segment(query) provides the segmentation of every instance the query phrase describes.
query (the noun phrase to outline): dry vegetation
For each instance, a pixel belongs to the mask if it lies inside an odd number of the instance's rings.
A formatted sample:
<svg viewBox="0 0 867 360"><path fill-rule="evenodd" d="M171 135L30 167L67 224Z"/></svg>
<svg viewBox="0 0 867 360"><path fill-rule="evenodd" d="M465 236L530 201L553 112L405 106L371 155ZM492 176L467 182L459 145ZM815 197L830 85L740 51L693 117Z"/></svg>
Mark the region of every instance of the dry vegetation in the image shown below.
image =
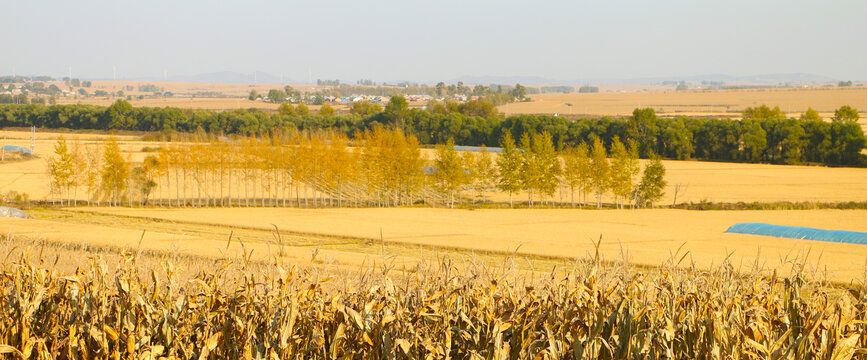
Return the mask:
<svg viewBox="0 0 867 360"><path fill-rule="evenodd" d="M407 269L388 265L363 267L354 271L324 271L319 267L293 266L277 258L265 263L251 262L247 250L239 257L226 257L210 262L171 258L136 248L108 254L53 248L51 244L17 248L13 238L5 238L0 245L8 254L0 269L3 301L0 310L0 353L12 358L42 359L103 358L268 358L272 359L343 358L389 359L418 358L513 359L635 359L656 358L679 359L834 359L865 358L867 292L860 286L841 292L797 272L789 277L761 276L761 271L745 275L734 272L729 261L708 271L677 267L679 252L658 267L640 269L623 262L609 262L599 253L572 263L569 268L541 274L517 270L507 261L500 266L486 266L473 263L423 263ZM58 268L59 255L88 256L71 271Z"/></svg>

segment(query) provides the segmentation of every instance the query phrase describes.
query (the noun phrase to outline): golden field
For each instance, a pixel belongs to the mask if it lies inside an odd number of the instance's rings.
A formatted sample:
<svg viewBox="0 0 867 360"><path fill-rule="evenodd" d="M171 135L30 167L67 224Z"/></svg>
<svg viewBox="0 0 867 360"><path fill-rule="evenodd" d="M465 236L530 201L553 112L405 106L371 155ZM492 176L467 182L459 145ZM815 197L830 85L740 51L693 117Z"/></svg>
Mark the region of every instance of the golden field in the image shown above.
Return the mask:
<svg viewBox="0 0 867 360"><path fill-rule="evenodd" d="M98 89L110 92L121 90L131 95L150 94L152 93L142 93L138 91L138 86L150 84L169 92L178 93L217 92L227 96L240 97L244 97L248 96L251 90L255 90L261 94L265 95L270 89L282 89L288 85L297 90L304 91L314 91L318 88L316 85L306 84L256 83L215 83L193 82L159 81L137 81L115 80L100 80L93 81L91 89ZM130 92L126 90L126 86L133 86L134 90Z"/></svg>
<svg viewBox="0 0 867 360"><path fill-rule="evenodd" d="M248 109L252 108L269 111L276 111L280 104L269 103L261 101L254 101L243 98L189 98L171 97L169 98L155 98L133 99L127 101L135 107L174 107L182 109L198 109L216 111L228 111L240 109ZM57 100L57 104L84 104L105 106L109 106L118 99L105 97L103 98L90 98L84 99L62 98ZM349 113L349 105L333 105L332 107L339 113ZM321 107L320 105L307 105L311 112L318 112Z"/></svg>
<svg viewBox="0 0 867 360"><path fill-rule="evenodd" d="M863 245L824 242L724 233L728 227L739 222L757 222L867 232L867 210L699 211L664 209L620 210L523 209L463 210L421 208L311 209L238 208L232 209L140 209L103 207L70 209L61 215L34 213L36 220L0 219L0 232L73 244L86 243L90 246L121 246L134 248L147 229L142 245L149 250L217 258L229 251L240 252L239 242L245 242L247 252L254 248L257 257L270 258L279 252L276 239L266 234L276 228L305 241L286 240L285 257L294 262L309 263L314 249L321 246L322 256L337 264L357 264L381 259L379 246L390 246L384 251L401 263L412 263L425 254L449 253L463 258L487 254L514 255L531 259L570 261L595 256L595 242L601 238L600 253L607 260L624 259L636 265L656 266L670 259L679 251L678 259L686 254L681 265L694 265L701 269L710 269L728 259L738 271L750 272L755 266L786 272L791 269L791 261L804 264L810 275L842 282L864 279L867 254ZM265 231L264 236L236 233L236 241L229 250L226 241L232 229ZM197 226L207 226L213 234L197 230Z"/></svg>
<svg viewBox="0 0 867 360"><path fill-rule="evenodd" d="M530 95L532 101L502 105L497 108L502 112L508 114L549 114L553 113L566 114L621 116L631 115L634 109L649 107L654 108L658 114L665 116L713 116L740 117L740 113L746 108L765 104L772 107L777 106L790 116L797 117L811 107L816 110L826 119L833 115L834 110L843 105L848 105L862 111L867 111L867 87L833 88L779 89L700 90L676 91L621 92L553 94L544 94Z"/></svg>
<svg viewBox="0 0 867 360"><path fill-rule="evenodd" d="M179 251L211 257L221 256L231 227L256 232L241 237L259 239L247 243L260 257L275 252L270 233L274 225L301 241L284 249L289 260L310 263L312 249L321 244L332 244L322 249L321 257L345 264L358 264L375 254L380 229L397 262L412 263L419 260L414 245L466 255L473 252L507 254L516 250L524 257L565 259L583 257L593 249L592 241L602 236L605 257L611 259L628 252L630 261L646 265L659 264L682 244L696 264L706 268L721 262L731 251L740 264L753 264L757 259L765 265L780 267L786 255L797 256L810 252L813 269L828 269L829 278L851 280L863 274L867 254L861 246L728 234L722 232L736 222L759 222L867 232L867 211L856 210L740 211L632 210L512 209L474 211L422 208L313 209L271 208L178 209L78 208L75 213L56 214L36 213L36 220L0 219L0 231L56 241L86 242L95 246L131 246L138 242L144 229L147 246L166 252ZM751 202L796 201L835 202L867 200L867 169L684 161L666 161L668 187L660 205L672 204L675 186L679 185L678 202ZM71 140L71 148L101 145L108 135L73 133L38 133L35 146L40 158L0 164L0 193L11 191L27 193L32 200L50 200L48 192L47 160L59 135ZM132 161L141 161L147 153L141 149L159 147L161 143L140 140L136 135L119 136L122 152ZM29 147L29 133L12 131L6 133L6 143ZM488 193L488 200L509 201L505 193ZM556 194L553 201L569 202L569 193ZM525 201L525 194L515 194L515 201ZM155 222L151 219L170 220L178 224ZM85 199L83 189L76 198Z"/></svg>

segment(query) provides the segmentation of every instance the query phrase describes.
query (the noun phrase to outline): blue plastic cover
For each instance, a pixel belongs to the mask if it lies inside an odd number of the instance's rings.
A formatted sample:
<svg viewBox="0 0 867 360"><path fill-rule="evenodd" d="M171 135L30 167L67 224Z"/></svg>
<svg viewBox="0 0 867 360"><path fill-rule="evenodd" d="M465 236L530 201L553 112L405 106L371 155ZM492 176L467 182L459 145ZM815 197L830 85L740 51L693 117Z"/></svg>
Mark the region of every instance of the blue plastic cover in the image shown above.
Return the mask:
<svg viewBox="0 0 867 360"><path fill-rule="evenodd" d="M16 152L31 153L30 149L28 148L12 145L6 145L2 147L4 151L11 152Z"/></svg>
<svg viewBox="0 0 867 360"><path fill-rule="evenodd" d="M841 230L829 230L806 227L777 225L762 223L737 223L726 230L727 233L735 233L761 235L798 239L825 241L858 244L863 244L867 245L867 233Z"/></svg>

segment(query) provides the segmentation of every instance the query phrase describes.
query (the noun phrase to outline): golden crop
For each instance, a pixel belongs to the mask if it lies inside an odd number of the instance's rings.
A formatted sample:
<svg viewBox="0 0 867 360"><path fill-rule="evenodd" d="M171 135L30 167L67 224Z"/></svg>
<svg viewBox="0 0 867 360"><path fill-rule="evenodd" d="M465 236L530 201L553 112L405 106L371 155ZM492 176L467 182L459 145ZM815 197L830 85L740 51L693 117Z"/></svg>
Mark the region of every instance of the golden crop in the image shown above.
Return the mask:
<svg viewBox="0 0 867 360"><path fill-rule="evenodd" d="M814 284L799 275L788 278L737 275L728 265L707 273L665 265L651 270L609 265L597 260L576 262L573 269L542 276L504 268L443 263L402 272L385 267L354 272L268 265L248 267L247 259L226 262L185 282L172 263L165 261L154 267L138 264L136 255L126 254L113 271L105 261L92 258L70 275L21 259L4 262L0 276L0 353L9 358L46 359L110 358L117 359L172 358L357 359L833 359L867 358L867 292L861 288L839 291Z"/></svg>

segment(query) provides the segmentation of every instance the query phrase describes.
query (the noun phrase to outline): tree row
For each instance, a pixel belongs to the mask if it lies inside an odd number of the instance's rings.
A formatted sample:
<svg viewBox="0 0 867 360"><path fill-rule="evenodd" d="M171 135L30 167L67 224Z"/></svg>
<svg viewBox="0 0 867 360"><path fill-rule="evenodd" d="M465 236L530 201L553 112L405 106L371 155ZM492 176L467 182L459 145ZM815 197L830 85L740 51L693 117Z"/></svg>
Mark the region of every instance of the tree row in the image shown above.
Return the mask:
<svg viewBox="0 0 867 360"><path fill-rule="evenodd" d="M62 138L58 140L48 168L52 198L70 206L74 199L84 199L89 204L117 206L228 207L264 206L269 207L380 207L420 205L454 207L456 203L490 202L499 194L508 194L509 206L513 205L513 194L526 193L530 208L541 203L551 206L576 205L576 194L582 204L592 203L601 208L603 196L610 196L616 206L650 206L663 195L665 170L657 157L645 166L644 175L639 177L640 165L636 146L628 146L615 138L610 155L600 138L596 138L591 145L584 143L557 151L549 133L525 133L517 144L507 132L502 139L502 152L498 154L485 150L459 152L451 141L431 151L422 149L417 139L400 130L378 127L359 133L351 140L342 133L331 131L276 133L267 137L250 137L235 141L222 138L202 137L186 142L170 142L139 159L124 154L118 141L111 139L102 144L69 144ZM588 194L594 195L595 201L588 199Z"/></svg>
<svg viewBox="0 0 867 360"><path fill-rule="evenodd" d="M370 104L353 105L353 114L335 116L332 109L324 107L321 114L311 114L306 107L285 105L275 114L252 109L223 112L169 108L135 108L120 100L108 108L88 105L0 105L0 127L35 126L49 128L159 131L166 133L202 131L213 134L252 136L292 130L333 130L351 137L379 126L397 127L412 135L422 144L444 144L451 139L458 145L496 146L506 132L518 140L526 132L548 132L557 149L590 142L598 136L606 144L613 144L614 138L637 142L640 156L645 159L653 152L666 158L789 164L812 163L834 165L865 165L865 159L861 152L867 144L859 119L858 111L847 106L842 106L828 122L811 109L799 118L789 118L777 108L771 109L766 106L747 109L742 120L691 118L658 118L652 109L636 109L631 117L623 118L591 118L569 119L555 116L533 115L501 116L492 104L481 101L470 101L462 104L432 102L425 110L409 108L403 97L395 97L384 109Z"/></svg>

